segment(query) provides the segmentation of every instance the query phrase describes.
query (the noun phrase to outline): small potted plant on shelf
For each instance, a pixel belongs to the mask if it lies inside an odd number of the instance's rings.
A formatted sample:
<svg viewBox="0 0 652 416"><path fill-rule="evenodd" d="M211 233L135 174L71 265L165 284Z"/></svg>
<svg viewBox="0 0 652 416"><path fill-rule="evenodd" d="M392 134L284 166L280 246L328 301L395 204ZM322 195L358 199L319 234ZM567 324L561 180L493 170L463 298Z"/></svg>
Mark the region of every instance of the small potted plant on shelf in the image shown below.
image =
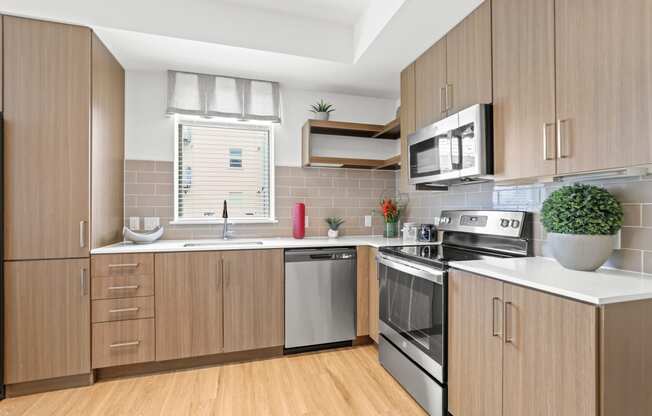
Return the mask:
<svg viewBox="0 0 652 416"><path fill-rule="evenodd" d="M329 120L330 114L331 112L336 111L332 104L328 103L322 99L316 103L311 105L310 111L315 114L315 119L320 120Z"/></svg>
<svg viewBox="0 0 652 416"><path fill-rule="evenodd" d="M345 222L342 218L338 217L330 217L325 220L329 227L328 233L328 237L332 239L338 238L339 232L339 227Z"/></svg>
<svg viewBox="0 0 652 416"><path fill-rule="evenodd" d="M624 214L620 204L613 195L603 188L595 186L582 184L576 184L569 186L565 186L555 191L544 201L541 213L543 226L548 233L548 241L555 259L565 267L572 270L593 271L602 266L612 253L614 235L622 228Z"/></svg>
<svg viewBox="0 0 652 416"><path fill-rule="evenodd" d="M383 216L385 225L384 229L383 236L387 238L394 238L398 237L398 224L403 208L396 201L391 198L383 198L379 205L380 212Z"/></svg>

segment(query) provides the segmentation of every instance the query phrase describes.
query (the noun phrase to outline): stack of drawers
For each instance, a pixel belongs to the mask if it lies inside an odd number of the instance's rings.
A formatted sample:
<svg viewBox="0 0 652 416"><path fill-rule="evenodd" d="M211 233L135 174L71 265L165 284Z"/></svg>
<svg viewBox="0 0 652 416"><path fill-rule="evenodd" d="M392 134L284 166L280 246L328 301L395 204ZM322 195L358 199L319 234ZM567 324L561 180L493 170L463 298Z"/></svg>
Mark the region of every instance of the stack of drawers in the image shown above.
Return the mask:
<svg viewBox="0 0 652 416"><path fill-rule="evenodd" d="M92 368L99 368L151 361L155 360L155 328L154 273L154 254L121 254L92 256L91 271L92 279L91 288L92 310Z"/></svg>

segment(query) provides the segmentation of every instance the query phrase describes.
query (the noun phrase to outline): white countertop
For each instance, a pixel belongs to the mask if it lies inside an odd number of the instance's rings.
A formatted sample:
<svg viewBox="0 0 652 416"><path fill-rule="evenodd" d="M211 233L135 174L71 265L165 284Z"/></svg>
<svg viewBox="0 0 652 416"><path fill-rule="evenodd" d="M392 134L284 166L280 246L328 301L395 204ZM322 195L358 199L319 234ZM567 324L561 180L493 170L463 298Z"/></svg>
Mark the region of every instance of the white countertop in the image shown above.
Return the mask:
<svg viewBox="0 0 652 416"><path fill-rule="evenodd" d="M458 261L449 263L452 267L458 269L490 277L510 283L527 287L589 303L599 305L646 299L652 298L652 275L602 268L595 272L583 272L566 269L553 259L541 257L530 257L528 258L491 258L484 260Z"/></svg>
<svg viewBox="0 0 652 416"><path fill-rule="evenodd" d="M161 240L148 244L119 243L99 248L93 249L90 254L113 254L136 253L167 252L200 251L241 250L284 248L309 248L355 246L370 246L378 248L384 246L413 245L424 245L433 243L404 243L401 238L388 239L381 236L351 236L332 239L324 237L311 237L302 239L286 238L235 238L228 240ZM186 248L187 244L201 244Z"/></svg>

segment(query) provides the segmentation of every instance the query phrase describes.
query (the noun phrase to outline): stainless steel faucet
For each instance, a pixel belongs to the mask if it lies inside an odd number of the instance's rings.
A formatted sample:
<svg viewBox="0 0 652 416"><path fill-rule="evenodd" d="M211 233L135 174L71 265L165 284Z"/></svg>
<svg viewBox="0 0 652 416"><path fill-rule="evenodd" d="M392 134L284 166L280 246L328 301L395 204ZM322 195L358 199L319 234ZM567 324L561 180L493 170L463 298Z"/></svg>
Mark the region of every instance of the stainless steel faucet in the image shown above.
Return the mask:
<svg viewBox="0 0 652 416"><path fill-rule="evenodd" d="M224 240L228 240L230 238L231 232L228 220L227 202L228 201L224 200L223 211L222 215L223 221L223 238Z"/></svg>

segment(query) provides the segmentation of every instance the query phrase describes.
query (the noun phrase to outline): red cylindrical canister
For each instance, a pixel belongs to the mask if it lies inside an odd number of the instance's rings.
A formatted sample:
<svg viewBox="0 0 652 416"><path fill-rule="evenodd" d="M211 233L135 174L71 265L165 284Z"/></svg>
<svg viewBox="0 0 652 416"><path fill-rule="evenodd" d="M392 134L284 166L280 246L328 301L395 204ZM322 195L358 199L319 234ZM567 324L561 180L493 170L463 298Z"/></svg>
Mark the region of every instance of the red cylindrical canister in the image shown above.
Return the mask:
<svg viewBox="0 0 652 416"><path fill-rule="evenodd" d="M305 236L305 205L302 203L296 203L293 208L292 214L293 232L293 237L296 239L303 239Z"/></svg>

